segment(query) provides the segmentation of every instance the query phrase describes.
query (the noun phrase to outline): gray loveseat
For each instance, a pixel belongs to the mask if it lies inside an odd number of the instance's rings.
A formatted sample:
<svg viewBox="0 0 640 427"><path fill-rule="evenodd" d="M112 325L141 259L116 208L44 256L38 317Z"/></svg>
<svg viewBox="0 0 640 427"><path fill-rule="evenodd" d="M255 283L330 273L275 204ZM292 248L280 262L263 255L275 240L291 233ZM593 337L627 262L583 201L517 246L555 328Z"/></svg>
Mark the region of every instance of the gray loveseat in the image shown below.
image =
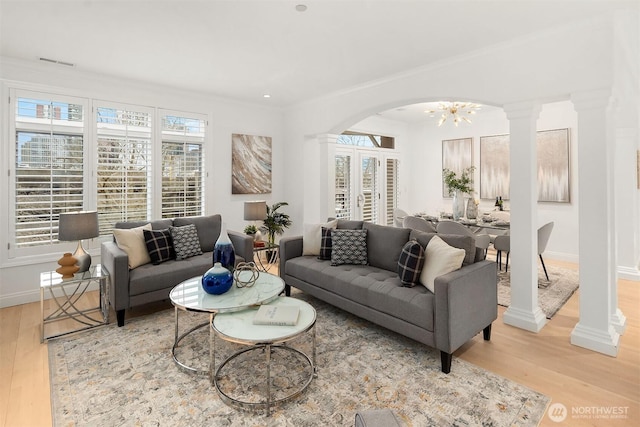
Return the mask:
<svg viewBox="0 0 640 427"><path fill-rule="evenodd" d="M110 276L109 300L117 315L118 326L124 326L125 309L148 303L168 299L170 290L181 282L192 277L204 274L212 266L214 245L220 233L222 221L221 216L219 214L210 216L188 217L150 221L117 222L115 228L128 229L142 226L150 223L153 230L167 229L172 226L178 227L191 224L196 226L199 241L203 253L183 260L169 260L157 265L149 263L130 269L128 255L113 241L103 242L101 246L101 263ZM227 231L236 252L236 262L253 259L253 237L242 233Z"/></svg>
<svg viewBox="0 0 640 427"><path fill-rule="evenodd" d="M434 293L423 286L403 287L397 272L398 259L405 243L411 239L416 239L424 248L435 234L402 228L390 227L355 221L338 220L337 228L357 229L367 228L367 247L368 265L346 265L332 266L330 261L311 255L303 256L303 238L299 236L280 239L280 274L286 284L285 290L288 296L292 286L346 311L439 350L441 354L441 368L444 373L450 373L452 353L482 330L486 341L490 339L491 324L497 317L497 270L495 262L485 260L481 250L477 252L473 236L439 235L447 244L465 250L465 258L462 268L436 278Z"/></svg>

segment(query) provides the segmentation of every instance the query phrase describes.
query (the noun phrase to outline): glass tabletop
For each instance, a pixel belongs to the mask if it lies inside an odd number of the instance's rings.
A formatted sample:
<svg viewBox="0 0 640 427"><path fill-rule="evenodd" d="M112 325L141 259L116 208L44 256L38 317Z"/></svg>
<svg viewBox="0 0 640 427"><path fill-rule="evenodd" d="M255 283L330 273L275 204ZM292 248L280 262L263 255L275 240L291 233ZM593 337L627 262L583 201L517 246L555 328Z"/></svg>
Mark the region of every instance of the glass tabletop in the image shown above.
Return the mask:
<svg viewBox="0 0 640 427"><path fill-rule="evenodd" d="M44 272L40 273L40 286L45 288L62 284L70 284L87 280L94 280L107 278L109 276L100 264L90 266L89 270L80 273L76 273L73 278L62 279L62 275L54 271Z"/></svg>
<svg viewBox="0 0 640 427"><path fill-rule="evenodd" d="M170 291L170 298L173 305L184 310L217 313L237 311L245 309L251 306L266 303L276 298L284 289L284 281L279 277L268 273L260 272L255 284L250 287L239 288L234 284L229 291L221 295L212 295L205 292L201 284L201 276L194 277L179 284Z"/></svg>

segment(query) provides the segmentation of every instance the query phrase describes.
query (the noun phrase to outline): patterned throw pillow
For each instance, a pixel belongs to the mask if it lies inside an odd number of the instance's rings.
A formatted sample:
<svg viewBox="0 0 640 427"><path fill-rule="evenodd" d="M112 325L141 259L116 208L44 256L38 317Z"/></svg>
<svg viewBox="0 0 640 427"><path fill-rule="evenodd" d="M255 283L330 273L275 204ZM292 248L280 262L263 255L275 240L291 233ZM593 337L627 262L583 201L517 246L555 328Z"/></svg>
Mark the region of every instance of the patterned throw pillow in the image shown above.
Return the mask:
<svg viewBox="0 0 640 427"><path fill-rule="evenodd" d="M321 242L319 254L318 259L323 260L331 260L332 246L332 240L331 236L333 228L321 227Z"/></svg>
<svg viewBox="0 0 640 427"><path fill-rule="evenodd" d="M403 286L412 287L419 283L420 275L424 264L425 258L424 250L421 244L414 240L409 240L403 247L398 262L398 267L397 271L400 279Z"/></svg>
<svg viewBox="0 0 640 427"><path fill-rule="evenodd" d="M194 256L202 254L200 243L196 227L193 223L188 225L179 227L171 227L169 228L176 256L176 260L182 260Z"/></svg>
<svg viewBox="0 0 640 427"><path fill-rule="evenodd" d="M335 266L345 264L351 264L364 265L368 264L367 249L367 229L359 230L336 229L331 231L332 248L331 257L331 265Z"/></svg>
<svg viewBox="0 0 640 427"><path fill-rule="evenodd" d="M170 233L168 229L161 230L143 230L144 234L145 242L151 261L155 266L161 263L175 258L175 254Z"/></svg>

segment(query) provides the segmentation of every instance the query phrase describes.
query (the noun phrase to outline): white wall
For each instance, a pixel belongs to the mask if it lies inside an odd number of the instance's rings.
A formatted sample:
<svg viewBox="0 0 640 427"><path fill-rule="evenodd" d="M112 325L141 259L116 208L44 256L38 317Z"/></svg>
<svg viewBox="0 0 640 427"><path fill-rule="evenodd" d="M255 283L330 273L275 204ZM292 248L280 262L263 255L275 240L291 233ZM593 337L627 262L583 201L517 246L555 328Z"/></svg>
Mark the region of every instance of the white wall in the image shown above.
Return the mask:
<svg viewBox="0 0 640 427"><path fill-rule="evenodd" d="M1 62L0 73L3 105L7 105L9 87L19 87L90 98L208 114L210 125L205 150L206 168L208 175L205 180L206 214L220 213L229 229L242 230L246 224L243 218L243 202L247 200L265 199L270 203L285 200L284 191L285 168L283 136L283 115L280 109L242 103L203 94L180 91L172 88L149 85L144 82L127 81L83 72L54 65L25 62L0 57ZM1 307L39 300L39 273L57 268L56 261L64 250L73 251L73 244L62 244L59 250L47 255L28 259L9 259L7 250L8 220L8 206L4 205L0 219L0 301ZM259 195L231 195L231 133L239 133L272 136L273 190L271 194ZM7 169L11 163L8 155L9 145L13 139L8 135L7 116L3 107L1 136L3 141L1 149L2 159L8 159L0 164L0 200L9 200ZM94 264L99 262L99 244L95 240L91 245Z"/></svg>

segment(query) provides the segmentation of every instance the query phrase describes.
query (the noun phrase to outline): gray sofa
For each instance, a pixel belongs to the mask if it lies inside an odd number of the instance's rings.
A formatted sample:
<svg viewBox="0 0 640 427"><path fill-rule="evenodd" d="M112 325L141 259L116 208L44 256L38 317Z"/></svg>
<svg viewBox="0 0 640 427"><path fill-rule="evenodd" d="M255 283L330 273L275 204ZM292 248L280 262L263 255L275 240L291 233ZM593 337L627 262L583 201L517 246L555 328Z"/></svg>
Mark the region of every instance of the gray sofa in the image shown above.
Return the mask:
<svg viewBox="0 0 640 427"><path fill-rule="evenodd" d="M280 239L280 274L286 284L285 290L288 296L292 286L346 311L437 349L441 352L441 368L444 373L450 373L452 353L482 330L486 341L490 339L491 324L497 317L497 270L495 262L485 260L482 251L476 250L473 236L439 235L448 245L465 249L465 261L460 269L436 278L434 293L423 286L403 287L397 272L397 263L404 244L411 239L416 239L424 248L435 234L402 228L390 227L355 221L339 220L336 228L367 229L367 245L368 265L346 265L332 266L330 261L311 255L303 256L303 240L301 236Z"/></svg>
<svg viewBox="0 0 640 427"><path fill-rule="evenodd" d="M117 246L115 240L101 243L101 264L110 275L109 300L117 315L118 326L124 326L125 310L143 304L168 299L170 290L181 282L192 277L204 274L212 266L214 245L220 233L222 221L221 216L218 214L209 216L187 217L149 221L116 222L115 228L131 229L151 223L153 230L167 229L172 226L177 227L192 224L196 226L198 237L203 254L181 260L172 260L156 265L150 263L142 265L130 270L127 253ZM236 262L253 259L253 237L238 232L228 231L236 256Z"/></svg>

